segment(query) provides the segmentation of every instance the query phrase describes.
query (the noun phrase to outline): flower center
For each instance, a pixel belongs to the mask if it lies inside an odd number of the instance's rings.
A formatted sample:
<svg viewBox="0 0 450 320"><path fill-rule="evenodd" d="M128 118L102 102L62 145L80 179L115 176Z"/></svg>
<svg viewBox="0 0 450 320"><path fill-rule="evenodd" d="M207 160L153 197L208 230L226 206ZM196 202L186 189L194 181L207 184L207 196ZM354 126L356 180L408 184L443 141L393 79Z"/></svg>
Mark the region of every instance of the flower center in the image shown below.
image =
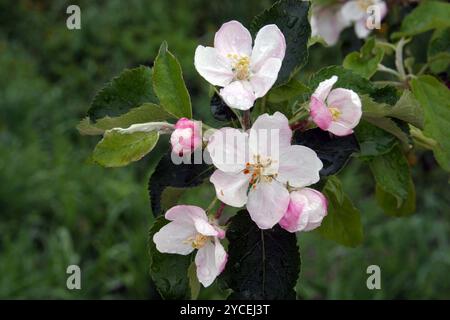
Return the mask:
<svg viewBox="0 0 450 320"><path fill-rule="evenodd" d="M244 174L251 174L250 183L254 189L257 183L263 180L268 182L272 181L272 179L276 178L277 174L267 174L264 172L266 168L268 168L273 162L271 158L267 158L263 159L260 155L254 155L254 163L246 163L246 167L243 171Z"/></svg>
<svg viewBox="0 0 450 320"><path fill-rule="evenodd" d="M198 249L202 248L206 244L210 237L197 233L194 237L190 237L185 240L184 242L186 243L190 243L194 249Z"/></svg>
<svg viewBox="0 0 450 320"><path fill-rule="evenodd" d="M229 57L232 61L232 71L234 72L236 80L248 80L250 75L250 58L247 56L240 56L236 54L228 54L228 59Z"/></svg>
<svg viewBox="0 0 450 320"><path fill-rule="evenodd" d="M333 121L337 121L340 117L342 113L340 110L334 107L330 107L329 110L331 112L332 118Z"/></svg>

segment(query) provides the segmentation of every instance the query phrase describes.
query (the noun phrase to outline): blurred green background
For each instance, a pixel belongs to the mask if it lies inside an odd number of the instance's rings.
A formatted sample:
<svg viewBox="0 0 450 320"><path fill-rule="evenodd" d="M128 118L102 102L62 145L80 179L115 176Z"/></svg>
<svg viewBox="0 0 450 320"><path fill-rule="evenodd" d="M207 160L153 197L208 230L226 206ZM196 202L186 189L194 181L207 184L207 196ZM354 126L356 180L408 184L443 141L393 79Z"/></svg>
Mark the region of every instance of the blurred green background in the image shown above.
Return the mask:
<svg viewBox="0 0 450 320"><path fill-rule="evenodd" d="M0 298L118 298L157 299L158 295L152 285L148 274L147 233L152 220L147 191L147 182L155 162L150 156L126 168L104 169L89 162L89 156L99 137L81 137L74 127L85 114L93 95L111 78L125 68L142 64L151 65L161 42L167 40L171 50L180 60L193 101L195 117L210 120L206 84L194 70L193 57L196 45L210 43L216 29L225 21L236 19L248 25L252 17L270 4L269 0L234 1L224 0L80 1L82 30L66 29L66 7L75 2L42 0L12 1L0 0ZM385 216L374 202L372 178L366 166L356 159L340 175L346 190L361 210L365 231L365 245L356 249L345 248L310 233L298 235L302 256L302 271L297 290L300 299L399 299L450 298L450 201L447 175L437 167L431 154L422 153L412 161L418 196L418 211L413 217L398 219ZM341 62L345 53L360 44L354 39L333 49L312 48L309 63L301 77L328 64ZM82 289L71 291L66 288L66 266L77 263L82 268ZM372 264L380 265L382 274L382 290L369 291L366 286L366 268ZM184 200L189 203L210 203L211 187L200 187L195 196L187 196ZM216 285L201 293L201 298L220 298L224 294Z"/></svg>

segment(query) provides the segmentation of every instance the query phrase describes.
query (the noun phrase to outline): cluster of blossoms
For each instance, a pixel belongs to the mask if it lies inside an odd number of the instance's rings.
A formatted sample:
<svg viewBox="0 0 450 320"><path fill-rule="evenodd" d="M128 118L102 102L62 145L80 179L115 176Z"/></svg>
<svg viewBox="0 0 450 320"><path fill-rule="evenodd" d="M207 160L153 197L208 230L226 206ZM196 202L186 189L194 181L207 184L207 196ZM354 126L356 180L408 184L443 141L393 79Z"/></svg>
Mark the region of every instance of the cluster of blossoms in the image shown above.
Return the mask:
<svg viewBox="0 0 450 320"><path fill-rule="evenodd" d="M256 119L251 127L241 129L226 127L216 131L203 141L200 123L183 118L176 123L171 137L172 151L179 155L189 153L205 144L213 164L217 168L209 179L215 189L217 197L223 204L239 208L245 206L252 220L262 229L269 229L278 224L289 232L309 231L318 227L327 213L327 201L323 194L309 187L320 180L319 172L323 166L315 151L307 147L291 144L293 132L285 115L276 111L273 115L263 114ZM195 65L199 73L212 85L222 87L219 94L229 107L244 110L250 109L257 98L263 97L275 83L286 51L286 44L283 34L276 25L266 25L258 33L252 50L252 39L248 30L236 20L224 24L216 34L214 48L199 46L195 54ZM170 222L154 235L153 239L159 252L186 255L197 249L195 261L198 279L205 287L210 285L226 266L227 254L220 241L225 238L225 232L216 218L209 218L204 210L196 206L180 205L167 210L165 217ZM331 89L339 79L335 76L319 84L310 101L310 120L320 128L338 136L350 135L361 118L361 101L355 92L342 88Z"/></svg>
<svg viewBox="0 0 450 320"><path fill-rule="evenodd" d="M387 13L387 6L384 0L351 0L324 6L318 5L313 7L311 21L312 35L321 37L328 45L332 45L336 44L342 31L353 24L355 32L358 38L364 39L371 33L372 29L368 22L372 20L368 19L375 14L379 16L374 18L382 20Z"/></svg>

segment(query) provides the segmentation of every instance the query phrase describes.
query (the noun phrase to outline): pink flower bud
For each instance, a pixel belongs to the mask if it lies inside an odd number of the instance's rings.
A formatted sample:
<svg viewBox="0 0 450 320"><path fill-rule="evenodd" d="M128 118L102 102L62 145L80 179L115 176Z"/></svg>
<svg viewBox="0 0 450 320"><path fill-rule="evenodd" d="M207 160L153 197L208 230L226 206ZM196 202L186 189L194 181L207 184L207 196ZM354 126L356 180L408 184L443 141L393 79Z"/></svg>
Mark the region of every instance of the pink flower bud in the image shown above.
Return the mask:
<svg viewBox="0 0 450 320"><path fill-rule="evenodd" d="M172 147L172 151L182 156L184 154L188 154L200 146L202 141L201 136L201 126L198 122L185 118L181 118L175 125L175 129L171 136L170 140Z"/></svg>

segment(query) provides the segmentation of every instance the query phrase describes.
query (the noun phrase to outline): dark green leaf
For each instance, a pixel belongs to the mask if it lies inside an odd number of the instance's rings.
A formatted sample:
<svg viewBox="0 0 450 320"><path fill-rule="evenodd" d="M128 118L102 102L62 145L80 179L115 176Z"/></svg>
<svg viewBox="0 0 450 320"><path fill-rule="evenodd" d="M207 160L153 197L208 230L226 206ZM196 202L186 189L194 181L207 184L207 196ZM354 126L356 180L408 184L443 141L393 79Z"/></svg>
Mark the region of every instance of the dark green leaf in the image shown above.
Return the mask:
<svg viewBox="0 0 450 320"><path fill-rule="evenodd" d="M417 100L418 100L424 111L424 134L429 137L435 140L437 143L433 150L436 158L442 168L450 172L450 141L449 137L450 119L450 91L447 87L432 76L421 76L411 81L412 91Z"/></svg>
<svg viewBox="0 0 450 320"><path fill-rule="evenodd" d="M286 54L284 58L282 66L275 84L276 86L288 82L295 73L306 63L308 55L308 41L310 37L311 31L310 25L308 19L308 14L310 3L305 1L297 0L279 0L273 6L254 18L251 26L251 30L254 35L264 26L270 24L276 24L284 35L286 42Z"/></svg>
<svg viewBox="0 0 450 320"><path fill-rule="evenodd" d="M198 280L196 271L197 271L196 265L194 261L193 261L189 267L188 269L188 273L189 283L191 293L191 297L192 301L197 299L200 292L201 286L199 280Z"/></svg>
<svg viewBox="0 0 450 320"><path fill-rule="evenodd" d="M450 27L450 4L436 1L424 1L422 3L403 19L400 31L393 34L392 38L397 39L401 37L410 37L434 29Z"/></svg>
<svg viewBox="0 0 450 320"><path fill-rule="evenodd" d="M152 70L144 65L134 69L128 69L122 72L119 76L115 78L102 89L95 96L88 113L89 118L94 121L106 117L116 117L124 114L128 112L132 109L138 107L144 103L153 103L158 102L152 88Z"/></svg>
<svg viewBox="0 0 450 320"><path fill-rule="evenodd" d="M449 68L450 64L450 28L443 29L439 29L435 31L429 43L428 52L428 63L430 64L430 68L432 72L437 73L445 72Z"/></svg>
<svg viewBox="0 0 450 320"><path fill-rule="evenodd" d="M392 151L382 156L376 157L369 161L369 165L376 182L376 197L379 204L387 214L397 216L407 215L415 212L415 194L414 185L412 180L409 166L405 157L399 146L396 146Z"/></svg>
<svg viewBox="0 0 450 320"><path fill-rule="evenodd" d="M363 240L363 228L361 223L360 212L353 205L347 195L343 194L342 187L337 177L333 176L329 177L323 191L328 201L328 214L323 220L321 225L317 230L323 237L337 242L338 243L346 246L355 247L361 244Z"/></svg>
<svg viewBox="0 0 450 320"><path fill-rule="evenodd" d="M266 300L295 299L296 295L294 290L300 270L300 257L295 234L286 231L277 225L273 229L265 230L260 230L250 217L245 209L232 218L226 235L229 241L228 251L229 255L226 267L221 277L230 289L234 290L229 299L250 300L262 299Z"/></svg>
<svg viewBox="0 0 450 320"><path fill-rule="evenodd" d="M222 99L217 93L213 93L215 94L212 96L210 104L211 104L211 111L214 118L220 121L229 121L233 119L237 119L236 115L231 109Z"/></svg>
<svg viewBox="0 0 450 320"><path fill-rule="evenodd" d="M397 143L397 141L395 137L387 132L371 124L364 120L361 120L357 127L355 129L355 134L360 146L360 157L373 157L385 154L391 151Z"/></svg>
<svg viewBox="0 0 450 320"><path fill-rule="evenodd" d="M108 167L117 167L124 166L134 161L138 161L153 149L157 142L159 137L159 133L154 131L150 132L121 133L117 131L107 131L102 139L94 149L93 156L94 161L103 166Z"/></svg>
<svg viewBox="0 0 450 320"><path fill-rule="evenodd" d="M320 175L325 176L331 175L336 173L345 166L352 154L358 152L359 149L357 141L353 134L344 137L332 136L330 133L317 128L316 129L308 130L304 132L296 131L293 138L293 144L303 145L308 147L315 151L323 163L323 168L320 172Z"/></svg>
<svg viewBox="0 0 450 320"><path fill-rule="evenodd" d="M169 222L162 217L158 217L154 222L150 230L149 235L150 274L160 295L165 299L189 299L191 295L189 284L188 269L191 262L191 256L186 254L186 256L175 254L159 253L153 240L153 235Z"/></svg>
<svg viewBox="0 0 450 320"><path fill-rule="evenodd" d="M384 51L382 47L375 46L375 38L370 38L372 39L367 40L359 52L353 52L346 56L343 62L344 68L349 69L353 71L366 79L370 79L376 72L379 64L383 59L384 55Z"/></svg>
<svg viewBox="0 0 450 320"><path fill-rule="evenodd" d="M192 110L190 97L183 79L181 67L176 58L168 50L167 43L163 42L160 48L159 53L154 63L153 85L155 93L160 101L161 106L169 113L176 117L181 118L181 117L192 118Z"/></svg>
<svg viewBox="0 0 450 320"><path fill-rule="evenodd" d="M306 93L310 93L310 89L296 79L292 79L284 85L274 88L269 92L268 98L268 102L273 103L279 103L290 100Z"/></svg>
<svg viewBox="0 0 450 320"><path fill-rule="evenodd" d="M192 187L200 185L203 181L211 175L214 169L213 167L204 163L200 164L174 164L171 158L171 151L169 151L160 161L149 181L149 190L153 214L156 216L160 214L162 209L169 209L167 208L161 208L161 197L163 192L166 187L185 188Z"/></svg>

